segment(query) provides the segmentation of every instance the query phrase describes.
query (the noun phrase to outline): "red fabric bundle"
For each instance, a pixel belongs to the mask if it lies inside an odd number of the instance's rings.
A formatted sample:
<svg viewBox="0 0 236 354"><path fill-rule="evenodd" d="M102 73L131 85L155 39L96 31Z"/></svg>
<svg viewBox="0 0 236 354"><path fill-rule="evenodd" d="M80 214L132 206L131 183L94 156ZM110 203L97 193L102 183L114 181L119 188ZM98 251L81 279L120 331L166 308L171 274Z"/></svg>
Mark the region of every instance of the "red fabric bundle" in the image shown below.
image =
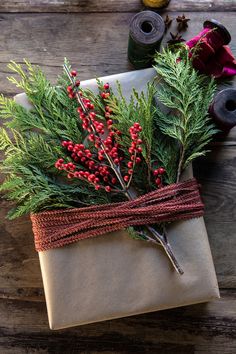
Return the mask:
<svg viewBox="0 0 236 354"><path fill-rule="evenodd" d="M186 44L189 48L190 54L193 58L193 64L196 69L205 74L214 76L215 78L226 77L236 75L236 61L229 46L224 45L224 39L221 34L215 29L208 28L204 28L199 34L187 42Z"/></svg>

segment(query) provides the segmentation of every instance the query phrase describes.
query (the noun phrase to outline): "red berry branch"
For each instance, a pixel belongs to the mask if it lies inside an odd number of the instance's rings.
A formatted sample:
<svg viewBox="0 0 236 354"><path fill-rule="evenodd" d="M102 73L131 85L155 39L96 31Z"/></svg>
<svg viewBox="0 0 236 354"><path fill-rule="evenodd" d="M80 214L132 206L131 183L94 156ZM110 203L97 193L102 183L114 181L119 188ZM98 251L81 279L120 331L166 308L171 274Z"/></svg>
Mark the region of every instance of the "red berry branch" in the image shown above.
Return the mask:
<svg viewBox="0 0 236 354"><path fill-rule="evenodd" d="M71 73L65 64L64 67L65 71L71 83L67 88L68 96L72 99L77 99L79 106L77 110L82 123L82 127L87 133L87 139L94 147L92 150L86 147L86 141L82 144L76 144L71 141L62 141L62 145L68 152L71 158L74 162L66 162L61 158L55 163L55 167L61 170L66 170L68 178L79 178L93 185L96 190L103 189L107 192L120 192L125 194L127 198L131 200L137 197L137 193L129 188L134 174L135 166L143 160L141 156L143 140L139 137L142 130L141 125L137 122L132 125L129 130L131 141L128 151L129 159L125 167L121 165L125 159L124 152L119 144L119 140L122 136L122 132L115 128L112 119L112 111L109 106L105 106L105 112L106 126L101 122L97 118L94 105L88 98L83 97L83 93L79 89L80 83L77 79L77 72L73 70ZM161 236L151 225L146 225L145 239L157 244L161 244L179 274L183 274L183 271L179 265L173 253L165 233ZM162 177L165 172L164 168L161 167L153 171L156 187L162 187ZM110 95L108 82L103 86L103 90L100 94L102 99L107 99Z"/></svg>
<svg viewBox="0 0 236 354"><path fill-rule="evenodd" d="M73 70L70 74L73 84L67 87L68 96L72 99L77 98L80 105L77 109L79 116L82 121L82 128L88 132L88 139L94 146L96 150L95 153L89 149L85 148L84 144L76 144L71 141L62 141L62 146L66 148L73 162L66 163L61 157L54 166L60 170L64 170L68 172L67 176L69 179L74 178L78 178L94 185L96 190L103 189L107 192L120 192L127 193L133 177L135 166L141 162L142 146L143 142L140 138L139 134L141 133L142 129L141 125L137 122L130 127L129 132L131 140L131 144L128 150L129 155L129 159L127 163L127 170L120 168L121 164L124 159L124 154L120 147L117 138L123 136L120 130L114 128L112 117L112 111L109 105L105 106L105 111L106 127L102 122L98 121L94 108L94 104L88 99L84 97L81 91L79 91L80 81L76 80L77 72ZM162 187L162 181L161 177L165 172L164 167L153 171L154 177L158 176L155 181L157 187ZM106 99L110 95L108 82L103 86L104 90L101 94L102 99ZM76 163L83 167L83 169L77 167ZM123 176L121 171L127 172ZM104 162L108 162L107 166Z"/></svg>
<svg viewBox="0 0 236 354"><path fill-rule="evenodd" d="M131 140L131 144L128 150L129 156L129 160L126 165L128 167L121 166L124 159L124 154L118 141L122 134L119 130L114 127L112 117L112 111L109 106L105 106L105 111L106 127L101 121L97 120L97 116L94 110L94 105L89 99L85 98L79 88L80 84L79 80L76 80L77 72L73 70L69 74L73 84L67 87L68 96L72 99L76 98L79 104L77 110L82 123L82 128L88 133L87 138L89 142L93 145L95 149L86 148L84 144L76 144L71 141L62 141L62 146L66 148L71 158L74 162L66 162L61 157L54 166L60 170L68 171L67 178L78 178L94 185L96 190L103 189L107 192L121 192L129 195L128 191L134 172L135 165L141 163L142 143L143 143L139 136L142 129L141 125L137 122L133 124L129 130ZM110 94L109 89L109 83L104 84L104 91L100 93L102 99L108 98ZM76 163L80 165L79 169Z"/></svg>

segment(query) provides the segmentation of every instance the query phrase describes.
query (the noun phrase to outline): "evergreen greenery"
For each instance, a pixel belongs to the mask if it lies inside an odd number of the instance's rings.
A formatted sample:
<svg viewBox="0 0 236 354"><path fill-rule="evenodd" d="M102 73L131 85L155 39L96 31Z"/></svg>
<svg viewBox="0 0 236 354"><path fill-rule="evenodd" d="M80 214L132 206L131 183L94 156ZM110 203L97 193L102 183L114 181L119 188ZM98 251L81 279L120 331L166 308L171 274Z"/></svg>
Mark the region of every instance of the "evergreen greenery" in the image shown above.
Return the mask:
<svg viewBox="0 0 236 354"><path fill-rule="evenodd" d="M179 180L181 173L191 161L200 156L205 155L207 151L206 147L211 140L213 136L217 131L213 123L208 115L208 109L212 101L216 86L213 79L199 74L193 67L187 50L184 46L183 49L176 52L165 50L161 53L157 53L155 59L155 68L157 72L159 82L156 96L159 104L158 104L156 113L156 141L157 145L155 149L157 156L166 169L167 175L167 183L172 183Z"/></svg>
<svg viewBox="0 0 236 354"><path fill-rule="evenodd" d="M19 65L13 62L9 63L9 69L20 76L20 81L12 76L8 79L24 91L25 91L32 105L32 110L27 110L13 100L0 95L0 115L5 124L0 133L0 150L4 150L5 156L0 165L2 173L6 174L6 179L0 187L0 191L5 192L8 199L16 201L16 206L9 214L10 219L28 213L46 209L81 206L99 202L103 203L108 201L108 195L94 190L89 184L79 184L72 180L68 184L68 179L64 178L54 166L56 160L64 154L61 144L62 139L78 141L84 140L85 134L78 121L78 115L76 111L77 104L69 99L64 87L51 85L41 70L26 61L25 65L26 71ZM65 77L59 77L58 83L64 82Z"/></svg>
<svg viewBox="0 0 236 354"><path fill-rule="evenodd" d="M103 190L95 191L93 186L78 179L67 180L64 171L58 171L54 166L57 159L65 156L66 152L61 146L61 140L70 140L76 143L84 142L87 133L83 130L76 110L77 102L69 99L66 90L69 81L63 73L59 78L56 86L51 85L39 67L35 67L26 61L24 67L13 62L9 63L9 68L13 73L18 75L19 79L14 76L9 77L10 81L25 92L33 108L28 110L19 105L12 99L0 95L0 117L4 122L4 126L0 132L0 150L4 151L5 157L1 162L1 171L6 174L6 178L0 189L11 200L17 201L16 207L8 214L11 219L27 213L48 209L74 207L116 201L121 197L107 193ZM104 101L99 94L94 93L89 90L83 90L83 94L95 104L95 109L99 118L104 119L104 107L107 103L113 110L113 118L116 128L122 131L121 146L127 160L127 151L131 141L129 133L130 126L135 122L140 123L143 128L141 135L143 142L142 163L135 169L132 184L139 194L144 193L156 188L151 170L162 166L166 169L165 184L172 183L179 179L180 174L187 165L197 157L206 153L206 147L216 130L206 114L215 89L213 80L199 75L192 67L186 51L174 53L168 50L156 55L155 61L158 78L158 86L151 82L147 86L147 92L139 94L134 90L129 102L123 97L121 87L117 83L118 95L111 93L110 97ZM98 80L98 88L101 90L103 84ZM159 102L156 106L155 96Z"/></svg>

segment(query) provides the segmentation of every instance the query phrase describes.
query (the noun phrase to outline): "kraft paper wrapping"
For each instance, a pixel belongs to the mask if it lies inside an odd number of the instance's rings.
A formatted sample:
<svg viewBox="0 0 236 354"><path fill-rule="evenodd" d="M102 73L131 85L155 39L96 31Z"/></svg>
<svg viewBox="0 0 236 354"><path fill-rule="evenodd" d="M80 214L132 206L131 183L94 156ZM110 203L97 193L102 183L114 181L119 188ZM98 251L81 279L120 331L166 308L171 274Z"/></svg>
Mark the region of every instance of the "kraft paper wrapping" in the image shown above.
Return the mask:
<svg viewBox="0 0 236 354"><path fill-rule="evenodd" d="M50 329L58 329L133 315L208 301L219 297L219 291L206 230L203 218L175 222L169 227L168 236L175 255L184 270L184 275L180 276L173 268L168 258L160 247L152 245L146 242L131 239L125 231L116 232L95 238L85 240L60 248L39 252L39 256L45 292ZM116 80L120 81L124 91L124 95L129 97L133 86L139 91L145 88L146 83L155 76L153 68L101 78L105 82L109 82L114 87ZM16 96L16 101L26 107L31 107L24 93ZM88 80L81 84L92 89L96 89L95 80ZM192 168L185 173L184 179L192 176Z"/></svg>

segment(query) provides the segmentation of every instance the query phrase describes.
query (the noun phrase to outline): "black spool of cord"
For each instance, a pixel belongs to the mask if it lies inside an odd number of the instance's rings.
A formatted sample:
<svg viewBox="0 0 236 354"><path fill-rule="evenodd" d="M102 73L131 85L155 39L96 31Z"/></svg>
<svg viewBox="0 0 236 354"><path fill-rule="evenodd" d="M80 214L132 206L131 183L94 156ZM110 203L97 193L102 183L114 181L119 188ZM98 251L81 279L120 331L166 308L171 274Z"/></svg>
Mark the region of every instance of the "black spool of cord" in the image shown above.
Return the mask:
<svg viewBox="0 0 236 354"><path fill-rule="evenodd" d="M164 22L161 16L156 13L152 11L142 11L134 16L131 21L130 26L129 40L128 49L128 57L130 61L134 66L137 69L145 68L151 66L153 58L155 51L159 50L161 41L163 37L165 31L165 27Z"/></svg>
<svg viewBox="0 0 236 354"><path fill-rule="evenodd" d="M209 109L210 114L214 120L218 127L226 133L235 126L236 126L236 89L228 88L230 89L225 89L221 91L215 96L213 101Z"/></svg>
<svg viewBox="0 0 236 354"><path fill-rule="evenodd" d="M219 33L220 33L222 37L224 40L224 45L228 45L229 44L231 40L231 36L229 32L225 26L218 21L214 19L210 19L212 20L206 20L203 25L204 28L209 28L215 30Z"/></svg>

